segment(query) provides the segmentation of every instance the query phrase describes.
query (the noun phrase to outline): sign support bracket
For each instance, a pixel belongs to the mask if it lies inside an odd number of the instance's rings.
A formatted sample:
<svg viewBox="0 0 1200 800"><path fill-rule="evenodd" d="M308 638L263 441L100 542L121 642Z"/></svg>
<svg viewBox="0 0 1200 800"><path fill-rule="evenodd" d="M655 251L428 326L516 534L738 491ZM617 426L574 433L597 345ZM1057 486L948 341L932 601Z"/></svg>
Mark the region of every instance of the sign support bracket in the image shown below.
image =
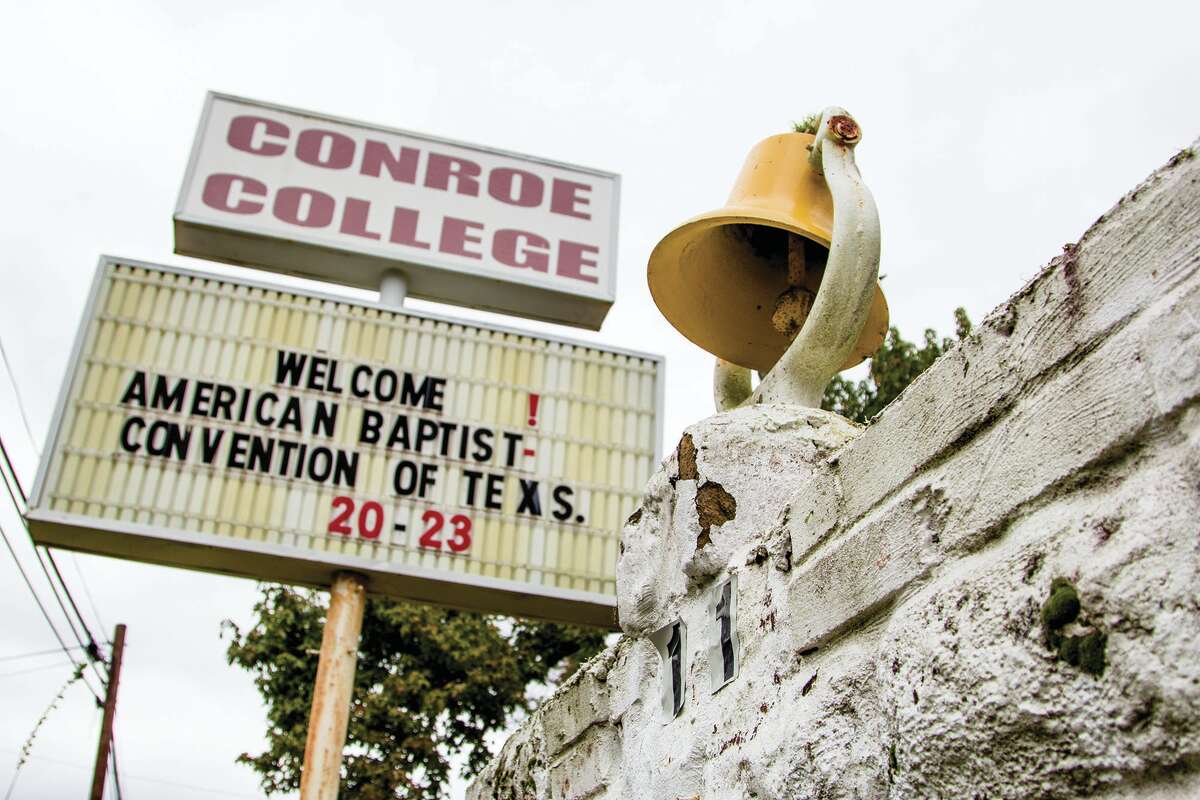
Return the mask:
<svg viewBox="0 0 1200 800"><path fill-rule="evenodd" d="M408 283L407 276L399 270L388 270L382 275L379 292L381 304L398 310L402 309L408 293Z"/></svg>

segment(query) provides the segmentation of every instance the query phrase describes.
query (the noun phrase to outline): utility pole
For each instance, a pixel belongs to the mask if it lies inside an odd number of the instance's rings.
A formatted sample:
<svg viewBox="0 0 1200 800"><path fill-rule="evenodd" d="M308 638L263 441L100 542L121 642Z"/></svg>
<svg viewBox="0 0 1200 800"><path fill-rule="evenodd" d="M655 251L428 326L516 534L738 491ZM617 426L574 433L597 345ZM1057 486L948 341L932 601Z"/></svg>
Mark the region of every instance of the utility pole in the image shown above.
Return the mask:
<svg viewBox="0 0 1200 800"><path fill-rule="evenodd" d="M102 723L90 796L91 800L103 800L104 787L112 739L112 731L126 630L126 624L118 624L115 628L114 642L111 655Z"/></svg>

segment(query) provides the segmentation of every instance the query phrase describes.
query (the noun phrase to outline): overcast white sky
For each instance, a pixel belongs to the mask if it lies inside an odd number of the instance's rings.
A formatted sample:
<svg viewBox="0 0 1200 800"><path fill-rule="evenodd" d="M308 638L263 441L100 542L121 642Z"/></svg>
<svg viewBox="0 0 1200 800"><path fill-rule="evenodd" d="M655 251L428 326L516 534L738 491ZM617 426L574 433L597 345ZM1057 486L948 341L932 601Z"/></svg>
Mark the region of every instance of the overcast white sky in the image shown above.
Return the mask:
<svg viewBox="0 0 1200 800"><path fill-rule="evenodd" d="M600 334L569 334L667 355L666 448L686 425L710 413L710 357L684 341L658 314L645 287L645 260L659 238L682 219L721 205L750 145L815 109L838 103L853 112L865 130L858 163L879 204L884 234L882 273L894 323L911 339L928 325L949 332L953 306L964 305L975 321L1014 291L1133 185L1199 134L1197 8L1181 2L834 3L643 2L311 3L296 2L43 2L8 3L0 40L0 270L0 330L40 449L97 257L105 253L245 275L244 271L173 256L170 218L206 90L210 89L619 172L623 177L617 302ZM63 555L59 562L90 617L84 579L106 630L120 620L130 626L117 732L126 798L255 797L256 777L232 759L261 744L265 720L249 676L226 666L218 627L224 617L246 622L257 592L250 582L92 557ZM79 797L87 788L99 717L86 693L75 686L41 733L14 798ZM68 672L61 657L0 662L0 791L7 789L18 748ZM7 555L0 553L0 658L55 646ZM28 487L38 458L17 414L11 383L0 375L0 431ZM7 508L0 520L29 567L32 549Z"/></svg>

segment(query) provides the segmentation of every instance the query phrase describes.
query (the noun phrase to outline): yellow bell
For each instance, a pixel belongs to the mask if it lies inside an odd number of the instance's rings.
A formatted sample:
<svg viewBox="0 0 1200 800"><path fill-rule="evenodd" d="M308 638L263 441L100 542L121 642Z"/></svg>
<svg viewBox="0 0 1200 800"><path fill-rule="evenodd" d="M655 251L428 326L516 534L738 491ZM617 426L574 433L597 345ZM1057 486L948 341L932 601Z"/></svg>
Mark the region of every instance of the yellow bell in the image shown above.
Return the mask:
<svg viewBox="0 0 1200 800"><path fill-rule="evenodd" d="M822 278L833 226L832 198L824 179L809 166L809 148L815 137L809 134L789 133L769 137L756 145L750 153L724 208L693 218L667 234L653 250L648 265L648 285L659 310L690 341L722 359L765 374L783 354L802 325ZM851 368L876 351L886 335L889 317L885 298L878 284L867 321L851 355L841 369Z"/></svg>

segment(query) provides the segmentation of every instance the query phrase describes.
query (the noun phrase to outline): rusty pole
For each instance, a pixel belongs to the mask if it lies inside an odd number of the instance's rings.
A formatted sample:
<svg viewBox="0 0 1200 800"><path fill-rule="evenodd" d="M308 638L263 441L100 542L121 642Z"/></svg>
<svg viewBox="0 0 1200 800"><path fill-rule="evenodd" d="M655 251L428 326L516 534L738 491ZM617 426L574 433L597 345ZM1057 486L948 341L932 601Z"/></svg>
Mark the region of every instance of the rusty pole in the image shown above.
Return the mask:
<svg viewBox="0 0 1200 800"><path fill-rule="evenodd" d="M346 739L360 636L365 610L365 576L350 572L337 572L330 590L330 601L324 629L313 696L301 778L300 800L336 800L339 790L341 762ZM394 310L402 310L408 289L407 277L400 271L390 270L380 278L380 304Z"/></svg>
<svg viewBox="0 0 1200 800"><path fill-rule="evenodd" d="M101 728L90 796L91 800L102 800L111 745L113 727L126 630L126 624L116 625L111 655Z"/></svg>
<svg viewBox="0 0 1200 800"><path fill-rule="evenodd" d="M313 696L301 779L300 800L336 800L338 795L342 757L346 739L359 642L365 608L365 577L354 573L340 572L335 575L330 591L330 602L325 623Z"/></svg>

